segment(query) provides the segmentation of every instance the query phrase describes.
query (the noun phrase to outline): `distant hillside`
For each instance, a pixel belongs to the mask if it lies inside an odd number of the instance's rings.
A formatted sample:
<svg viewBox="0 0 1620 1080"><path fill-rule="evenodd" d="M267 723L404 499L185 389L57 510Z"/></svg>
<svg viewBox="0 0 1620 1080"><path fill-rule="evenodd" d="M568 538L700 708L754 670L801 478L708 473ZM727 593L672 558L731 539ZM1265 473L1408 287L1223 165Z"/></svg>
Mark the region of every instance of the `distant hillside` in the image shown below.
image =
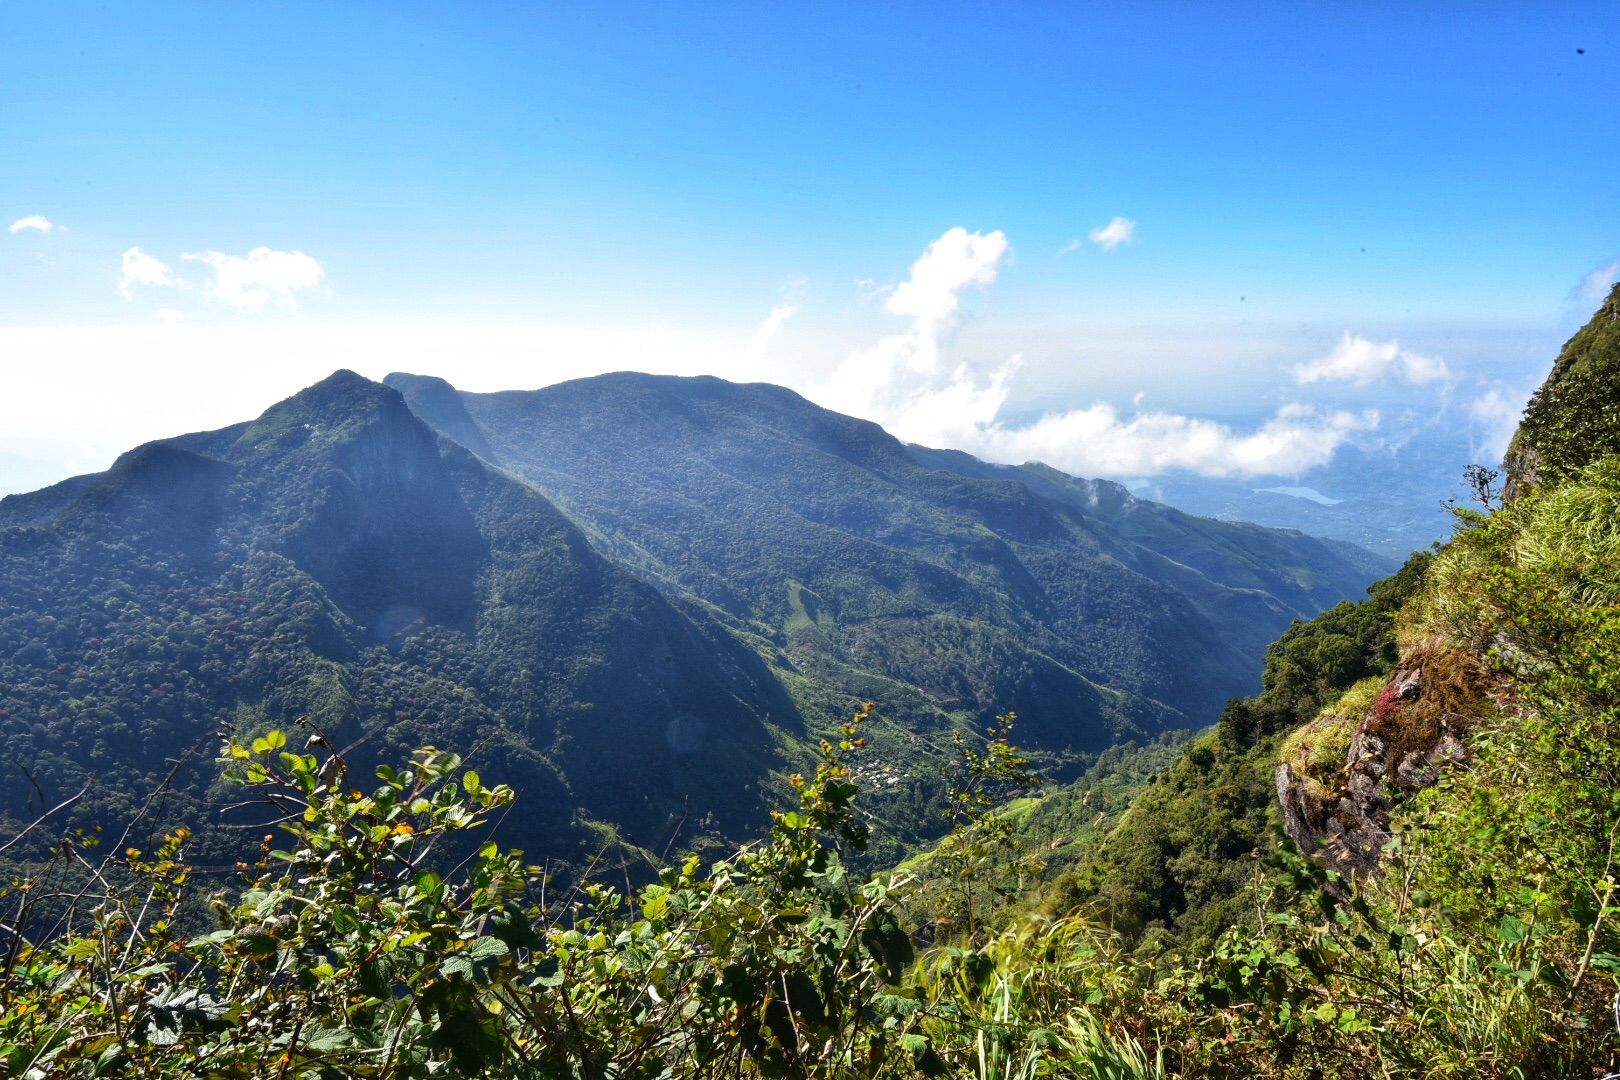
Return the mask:
<svg viewBox="0 0 1620 1080"><path fill-rule="evenodd" d="M1226 520L1244 520L1275 528L1294 528L1312 535L1353 542L1386 557L1392 565L1410 551L1424 548L1447 535L1451 524L1443 503L1468 496L1461 480L1466 466L1481 459L1480 435L1464 417L1444 416L1408 432L1381 450L1347 443L1338 447L1329 461L1289 480L1202 476L1189 471L1176 471L1133 483L1133 492L1195 514Z"/></svg>
<svg viewBox="0 0 1620 1080"><path fill-rule="evenodd" d="M1121 737L1209 723L1227 698L1254 688L1265 645L1293 621L1355 594L1386 568L1359 548L1295 534L1195 518L1134 498L1115 484L1081 481L1040 466L1000 470L964 455L906 447L874 424L830 412L781 387L618 373L527 392L459 395L458 409L444 381L402 374L388 377L422 416L452 438L458 431L484 444L491 459L543 492L586 529L603 553L677 594L700 598L748 633L782 651L811 683L921 714L939 711L980 719L1011 708L1024 716L1023 738L1053 750L1097 750Z"/></svg>

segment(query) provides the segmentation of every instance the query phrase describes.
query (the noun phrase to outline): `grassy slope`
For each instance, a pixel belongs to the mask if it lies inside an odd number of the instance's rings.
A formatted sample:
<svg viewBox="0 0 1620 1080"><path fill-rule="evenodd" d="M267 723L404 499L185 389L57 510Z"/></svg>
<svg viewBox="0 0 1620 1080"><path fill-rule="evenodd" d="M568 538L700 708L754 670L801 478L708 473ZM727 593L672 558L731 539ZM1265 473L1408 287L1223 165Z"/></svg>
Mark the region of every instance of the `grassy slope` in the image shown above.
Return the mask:
<svg viewBox="0 0 1620 1080"><path fill-rule="evenodd" d="M1429 556L1419 554L1397 574L1372 586L1365 601L1342 603L1307 622L1298 622L1269 648L1262 693L1229 703L1217 726L1185 743L1163 742L1099 761L1098 770L1031 801L1028 812L1017 814L1021 846L1045 861L1045 878L998 920L1005 925L1036 911L1052 916L1078 909L1153 953L1170 946L1180 955L1198 955L1231 925L1252 923L1253 909L1243 896L1282 835L1277 820L1275 777L1279 747L1296 727L1312 719L1351 685L1390 672L1397 658L1393 624L1401 606L1418 589Z"/></svg>
<svg viewBox="0 0 1620 1080"><path fill-rule="evenodd" d="M1229 706L1217 730L1198 739L1142 790L1118 824L1015 916L1000 961L1009 979L1039 983L1053 962L1047 940L1099 919L1165 979L1147 993L1130 963L1115 956L1076 975L1113 989L1092 992L1092 1014L1145 1017L1180 1075L1351 1076L1565 1076L1611 1071L1620 1058L1611 1005L1620 971L1620 937L1612 921L1620 764L1620 577L1620 412L1612 402L1620 366L1619 289L1565 349L1519 432L1509 462L1512 502L1490 514L1460 511L1456 537L1372 588L1368 602L1338 607L1288 632L1270 649L1263 693ZM1346 761L1382 771L1373 806L1387 806L1381 874L1328 885L1319 864L1290 854L1278 824L1278 759L1287 760L1325 805L1360 795L1347 782ZM1449 733L1462 735L1467 753L1434 770L1429 748ZM1042 920L1080 912L1048 932ZM1386 673L1404 671L1401 688Z"/></svg>

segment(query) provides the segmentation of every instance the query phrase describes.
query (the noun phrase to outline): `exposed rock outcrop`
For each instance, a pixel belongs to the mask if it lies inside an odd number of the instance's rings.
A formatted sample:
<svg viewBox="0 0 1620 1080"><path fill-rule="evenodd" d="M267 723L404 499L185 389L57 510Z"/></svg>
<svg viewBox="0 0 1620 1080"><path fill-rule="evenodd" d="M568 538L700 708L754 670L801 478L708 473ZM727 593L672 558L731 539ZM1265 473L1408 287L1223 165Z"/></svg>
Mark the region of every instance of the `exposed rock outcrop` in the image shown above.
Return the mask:
<svg viewBox="0 0 1620 1080"><path fill-rule="evenodd" d="M1491 707L1489 674L1475 655L1451 649L1433 649L1411 658L1410 665L1394 673L1381 687L1371 705L1353 716L1330 710L1284 743L1276 773L1276 785L1286 833L1304 853L1321 856L1329 867L1349 878L1377 873L1384 845L1390 840L1389 812L1397 802L1438 781L1444 770L1469 764L1465 736ZM1331 766L1324 761L1324 747L1330 751L1348 735L1348 750Z"/></svg>

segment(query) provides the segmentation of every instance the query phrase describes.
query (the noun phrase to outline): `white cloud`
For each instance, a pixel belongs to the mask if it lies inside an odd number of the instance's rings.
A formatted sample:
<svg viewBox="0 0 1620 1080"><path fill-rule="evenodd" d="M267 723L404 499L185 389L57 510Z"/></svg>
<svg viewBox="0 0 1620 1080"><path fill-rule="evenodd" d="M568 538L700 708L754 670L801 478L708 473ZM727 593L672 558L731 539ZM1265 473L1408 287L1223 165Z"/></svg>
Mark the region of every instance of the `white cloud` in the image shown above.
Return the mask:
<svg viewBox="0 0 1620 1080"><path fill-rule="evenodd" d="M1451 381L1451 374L1443 359L1423 356L1402 348L1396 340L1379 343L1346 332L1338 345L1325 357L1294 366L1291 370L1299 384L1327 381L1350 382L1361 387L1393 373L1410 386Z"/></svg>
<svg viewBox="0 0 1620 1080"><path fill-rule="evenodd" d="M970 285L987 286L995 281L999 263L1008 247L1005 235L998 230L988 234L968 233L963 227L955 227L936 240L912 266L910 277L891 293L884 308L891 313L916 318L919 324L937 332L955 319L959 311L958 292Z"/></svg>
<svg viewBox="0 0 1620 1080"><path fill-rule="evenodd" d="M179 310L172 308L163 308L154 312L154 317L166 325L175 325L179 323L183 320L183 315Z"/></svg>
<svg viewBox="0 0 1620 1080"><path fill-rule="evenodd" d="M980 234L956 226L934 241L912 266L910 277L889 293L884 306L889 313L911 317L909 330L885 337L875 346L850 354L832 376L822 394L832 407L873 419L903 416L923 394L942 389L951 382L951 374L941 370L941 347L960 322L959 291L972 285L984 287L994 282L1008 243L1002 232Z"/></svg>
<svg viewBox="0 0 1620 1080"><path fill-rule="evenodd" d="M1134 232L1137 222L1116 215L1107 225L1092 229L1088 234L1090 240L1107 252L1122 243L1128 245L1134 242Z"/></svg>
<svg viewBox="0 0 1620 1080"><path fill-rule="evenodd" d="M892 313L911 317L909 330L883 338L877 345L851 353L827 384L810 394L824 405L879 422L903 440L960 449L1008 464L1038 459L1069 472L1091 476L1142 476L1183 468L1210 475L1293 475L1326 462L1351 433L1377 427L1377 412L1320 411L1303 405L1288 405L1253 432L1243 433L1217 422L1160 411L1124 415L1103 401L1086 408L1049 412L1032 424L1014 427L999 419L1022 359L1017 355L987 370L945 359L944 350L960 321L958 293L969 286L993 284L1007 244L1002 233L971 234L957 227L935 241L912 267L911 277L894 291L885 307Z"/></svg>
<svg viewBox="0 0 1620 1080"><path fill-rule="evenodd" d="M118 292L127 299L133 298L129 288L133 285L160 286L175 286L177 282L170 267L161 261L145 253L138 247L133 247L122 253L121 274Z"/></svg>
<svg viewBox="0 0 1620 1080"><path fill-rule="evenodd" d="M1469 405L1469 418L1482 439L1473 449L1476 456L1483 457L1488 464L1501 461L1521 419L1525 397L1506 393L1500 388L1492 387Z"/></svg>
<svg viewBox="0 0 1620 1080"><path fill-rule="evenodd" d="M1053 258L1059 258L1083 247L1084 241L1078 238L1070 241L1059 249L1055 254Z"/></svg>
<svg viewBox="0 0 1620 1080"><path fill-rule="evenodd" d="M1611 286L1620 276L1620 258L1608 264L1598 267L1585 276L1575 290L1576 297L1582 299L1603 299L1607 294Z"/></svg>
<svg viewBox="0 0 1620 1080"><path fill-rule="evenodd" d="M784 323L796 313L797 308L786 303L774 307L763 321L746 346L746 353L752 359L758 359L764 355L771 341Z"/></svg>
<svg viewBox="0 0 1620 1080"><path fill-rule="evenodd" d="M55 225L43 216L38 214L26 216L13 222L9 227L9 232L14 234L27 230L36 230L43 233L48 233L60 227Z"/></svg>
<svg viewBox="0 0 1620 1080"><path fill-rule="evenodd" d="M1158 411L1123 416L1112 404L1099 402L1088 408L1049 413L1025 428L1009 428L997 423L979 427L976 443L963 447L993 460L1015 463L1038 460L1079 476L1149 476L1177 468L1214 476L1292 476L1328 462L1339 445L1353 432L1375 429L1381 421L1376 409L1358 413L1320 410L1299 404L1286 405L1256 430L1246 434L1214 421Z"/></svg>
<svg viewBox="0 0 1620 1080"><path fill-rule="evenodd" d="M216 279L206 287L206 295L248 312L260 312L269 304L297 311L297 306L293 293L313 287L325 280L325 270L318 261L298 251L286 252L260 247L252 250L245 258L212 251L183 254L182 260L202 262L214 270Z"/></svg>

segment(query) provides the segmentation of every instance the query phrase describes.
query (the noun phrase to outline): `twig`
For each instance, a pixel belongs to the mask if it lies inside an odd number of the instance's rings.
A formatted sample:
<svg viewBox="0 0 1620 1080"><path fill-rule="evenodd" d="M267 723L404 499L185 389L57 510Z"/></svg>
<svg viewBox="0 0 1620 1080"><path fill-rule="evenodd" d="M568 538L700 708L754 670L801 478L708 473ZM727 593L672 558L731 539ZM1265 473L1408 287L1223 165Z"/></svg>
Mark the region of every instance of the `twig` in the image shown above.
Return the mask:
<svg viewBox="0 0 1620 1080"><path fill-rule="evenodd" d="M47 819L59 811L71 805L85 795L94 781L93 775L77 793L42 813L13 837L5 843L0 845L0 853L3 853L41 825ZM43 808L44 802L42 797L41 802Z"/></svg>

